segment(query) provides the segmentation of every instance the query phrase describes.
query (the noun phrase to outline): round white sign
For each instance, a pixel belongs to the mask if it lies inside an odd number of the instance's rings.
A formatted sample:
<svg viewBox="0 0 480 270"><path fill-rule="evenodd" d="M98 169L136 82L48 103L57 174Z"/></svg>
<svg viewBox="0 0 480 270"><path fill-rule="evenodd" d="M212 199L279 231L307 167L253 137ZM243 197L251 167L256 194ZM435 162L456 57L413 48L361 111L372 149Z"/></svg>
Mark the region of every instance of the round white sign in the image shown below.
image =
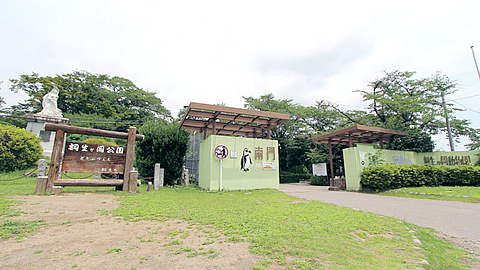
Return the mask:
<svg viewBox="0 0 480 270"><path fill-rule="evenodd" d="M228 155L228 148L224 145L217 145L214 151L214 155L219 159L225 159Z"/></svg>

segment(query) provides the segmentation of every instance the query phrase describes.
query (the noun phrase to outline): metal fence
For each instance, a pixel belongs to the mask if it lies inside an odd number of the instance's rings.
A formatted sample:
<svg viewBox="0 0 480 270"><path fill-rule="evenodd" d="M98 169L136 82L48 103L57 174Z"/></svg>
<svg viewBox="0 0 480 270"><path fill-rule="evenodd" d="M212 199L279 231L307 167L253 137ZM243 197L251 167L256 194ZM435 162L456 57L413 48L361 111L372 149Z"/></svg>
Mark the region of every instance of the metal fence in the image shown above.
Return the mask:
<svg viewBox="0 0 480 270"><path fill-rule="evenodd" d="M190 177L190 181L193 182L198 183L199 169L199 156L200 144L202 140L202 133L194 132L190 137L190 141L189 152L188 150L186 161L185 168L189 170Z"/></svg>

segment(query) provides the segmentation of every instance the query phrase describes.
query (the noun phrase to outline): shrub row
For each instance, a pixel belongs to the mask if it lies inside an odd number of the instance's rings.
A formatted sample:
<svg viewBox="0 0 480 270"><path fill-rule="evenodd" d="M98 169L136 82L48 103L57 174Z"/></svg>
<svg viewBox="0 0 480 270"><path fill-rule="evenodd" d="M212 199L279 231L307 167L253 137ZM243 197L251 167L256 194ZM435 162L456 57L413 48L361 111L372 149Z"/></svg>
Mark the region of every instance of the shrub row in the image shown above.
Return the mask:
<svg viewBox="0 0 480 270"><path fill-rule="evenodd" d="M279 175L280 179L280 183L292 183L302 181L310 181L310 180L312 176L311 174L303 174L280 171Z"/></svg>
<svg viewBox="0 0 480 270"><path fill-rule="evenodd" d="M404 187L435 186L480 186L480 166L465 165L454 167L449 167L445 166L437 167L426 165L377 165L364 168L361 174L361 185L363 189L379 191Z"/></svg>
<svg viewBox="0 0 480 270"><path fill-rule="evenodd" d="M314 185L324 186L328 186L330 185L330 181L328 177L326 176L312 176L311 180L311 184Z"/></svg>

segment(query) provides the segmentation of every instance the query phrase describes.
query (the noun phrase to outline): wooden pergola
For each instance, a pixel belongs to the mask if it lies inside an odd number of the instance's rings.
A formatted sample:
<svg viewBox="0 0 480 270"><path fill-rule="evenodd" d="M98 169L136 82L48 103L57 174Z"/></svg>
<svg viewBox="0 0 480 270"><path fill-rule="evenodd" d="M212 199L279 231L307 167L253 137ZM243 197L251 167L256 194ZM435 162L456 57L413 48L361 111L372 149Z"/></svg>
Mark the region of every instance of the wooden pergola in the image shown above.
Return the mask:
<svg viewBox="0 0 480 270"><path fill-rule="evenodd" d="M395 138L400 137L404 137L409 135L409 133L405 132L381 128L359 125L355 125L350 127L316 137L312 139L313 142L328 143L329 145L329 151L331 175L330 188L331 189L335 190L334 179L333 161L332 152L332 144L348 145L349 147L353 147L357 143L372 143L379 142L382 149L383 149L383 142Z"/></svg>
<svg viewBox="0 0 480 270"><path fill-rule="evenodd" d="M191 131L203 132L205 140L209 131L213 135L235 135L255 138L262 133L267 132L267 138L271 140L270 130L275 127L288 121L291 117L286 114L230 107L191 102L188 106L180 124L180 128L184 128Z"/></svg>

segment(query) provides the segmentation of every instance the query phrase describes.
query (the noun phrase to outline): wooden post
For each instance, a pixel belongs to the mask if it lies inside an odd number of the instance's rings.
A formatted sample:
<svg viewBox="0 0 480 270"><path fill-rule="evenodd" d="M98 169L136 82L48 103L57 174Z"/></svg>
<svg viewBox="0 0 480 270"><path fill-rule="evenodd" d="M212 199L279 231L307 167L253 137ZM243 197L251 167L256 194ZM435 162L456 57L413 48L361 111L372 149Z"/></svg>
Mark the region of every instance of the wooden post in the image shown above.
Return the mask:
<svg viewBox="0 0 480 270"><path fill-rule="evenodd" d="M212 118L212 135L216 135L216 119L214 118Z"/></svg>
<svg viewBox="0 0 480 270"><path fill-rule="evenodd" d="M330 189L333 189L335 187L334 178L334 171L333 160L332 145L330 139L328 144L329 146L329 150L330 164L331 174Z"/></svg>
<svg viewBox="0 0 480 270"><path fill-rule="evenodd" d="M134 127L130 127L128 133L127 141L126 154L126 158L124 172L124 180L123 191L134 192L136 192L136 180L135 178L135 183L132 182L130 178L130 174L133 170L134 155L135 155L134 151L135 143L136 128Z"/></svg>
<svg viewBox="0 0 480 270"><path fill-rule="evenodd" d="M57 130L56 133L55 138L52 155L51 161L49 169L47 182L46 185L46 192L52 192L53 190L53 185L54 181L58 178L59 168L60 170L61 156L63 151L63 147L65 135L65 132L62 130Z"/></svg>

